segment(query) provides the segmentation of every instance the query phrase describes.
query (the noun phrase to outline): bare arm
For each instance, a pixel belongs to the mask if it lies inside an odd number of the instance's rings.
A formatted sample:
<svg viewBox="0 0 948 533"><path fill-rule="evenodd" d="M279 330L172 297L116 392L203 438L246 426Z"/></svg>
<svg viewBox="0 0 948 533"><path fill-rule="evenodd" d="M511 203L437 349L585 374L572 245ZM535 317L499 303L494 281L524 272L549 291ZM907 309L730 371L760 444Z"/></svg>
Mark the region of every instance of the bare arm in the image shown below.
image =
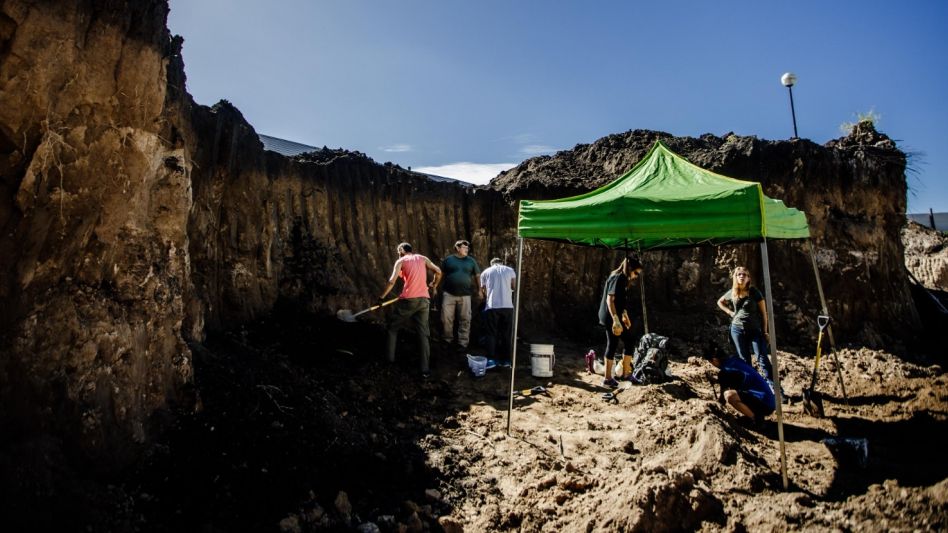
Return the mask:
<svg viewBox="0 0 948 533"><path fill-rule="evenodd" d="M434 273L434 277L431 283L429 283L429 287L435 292L437 291L437 287L441 279L442 275L441 269L432 262L426 256L426 268Z"/></svg>
<svg viewBox="0 0 948 533"><path fill-rule="evenodd" d="M735 313L728 307L726 303L728 301L723 295L717 302L718 307L728 315L728 316L733 317Z"/></svg>
<svg viewBox="0 0 948 533"><path fill-rule="evenodd" d="M761 314L762 322L761 320L764 335L767 336L769 331L768 326L769 326L768 317L765 300L761 299L763 300L758 301L758 306Z"/></svg>
<svg viewBox="0 0 948 533"><path fill-rule="evenodd" d="M615 295L610 293L607 297L607 306L612 319L612 323L611 330L614 336L618 336L622 334L623 330L623 325L615 306Z"/></svg>
<svg viewBox="0 0 948 533"><path fill-rule="evenodd" d="M400 259L395 262L394 266L393 271L379 299L384 299L389 293L393 288L398 278L400 272L402 259Z"/></svg>

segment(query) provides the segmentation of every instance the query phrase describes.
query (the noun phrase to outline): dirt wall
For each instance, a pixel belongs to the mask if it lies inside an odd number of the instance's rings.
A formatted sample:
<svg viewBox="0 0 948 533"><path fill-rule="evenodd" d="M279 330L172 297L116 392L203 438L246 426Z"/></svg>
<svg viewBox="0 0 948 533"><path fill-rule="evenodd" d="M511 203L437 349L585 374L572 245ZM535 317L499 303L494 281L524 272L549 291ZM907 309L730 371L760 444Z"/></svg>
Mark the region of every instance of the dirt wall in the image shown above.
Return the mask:
<svg viewBox="0 0 948 533"><path fill-rule="evenodd" d="M484 189L430 180L390 164L379 164L356 152L325 149L294 161L264 150L250 124L226 101L211 108L195 104L187 92L180 41L166 31L166 1L8 2L0 3L0 267L0 418L8 435L54 435L104 463L117 463L161 426L152 421L172 402L195 402L187 393L193 376L188 342L200 342L208 329L227 329L286 305L322 315L373 303L395 259L394 246L405 239L435 261L447 255L457 237L469 238L482 265L495 255L515 261L516 199L557 197L601 186L632 166L657 137L697 164L734 177L762 181L766 193L808 212L823 281L840 340L880 344L918 326L903 272L899 232L905 207L904 157L890 140L866 127L825 147L803 140L773 142L738 136L685 138L640 131L614 135L551 157L528 160ZM593 319L603 278L616 261L616 253L528 241L525 250L522 324L526 336L595 335ZM724 290L726 267L740 262L760 270L755 246L648 253L646 295L654 329L683 338L724 323L713 314L713 300ZM809 258L798 243L771 243L780 335L804 337L817 304Z"/></svg>
<svg viewBox="0 0 948 533"><path fill-rule="evenodd" d="M195 109L193 123L202 142L195 157L193 180L195 206L188 224L195 284L202 306L194 320L206 319L208 327L218 328L248 320L269 311L279 301L316 313L332 314L339 308L372 305L391 272L397 243L411 241L416 251L438 261L452 251L453 242L463 236L481 250L492 248L492 222L510 224L509 208L500 195L452 182L434 181L391 164L378 164L358 152L327 149L292 160L263 150L253 130L233 107L223 102L212 108ZM491 212L505 210L501 217Z"/></svg>
<svg viewBox="0 0 948 533"><path fill-rule="evenodd" d="M164 25L168 6L162 2L91 2L7 1L0 3L0 257L0 334L3 340L0 363L0 402L6 435L27 435L35 431L59 434L95 456L120 460L127 443L146 440L152 414L166 405L190 378L189 352L180 333L184 296L190 285L187 221L191 205L189 170L170 163L182 157L183 149L172 140L165 114L168 63L173 50Z"/></svg>
<svg viewBox="0 0 948 533"><path fill-rule="evenodd" d="M496 179L492 185L511 199L555 198L585 192L616 179L644 156L655 140L662 139L670 148L700 166L731 177L762 182L765 193L807 213L819 273L838 340L875 346L907 340L920 326L902 264L903 247L898 233L904 224L905 196L905 157L890 139L864 122L848 136L821 146L806 140L768 141L733 135L678 138L659 132L637 130L610 136L553 156L531 159ZM641 255L646 267L645 289L652 329L676 336L704 335L708 328L723 328L725 316L716 311L714 301L729 288L728 271L738 264L746 264L754 274L756 286L763 288L762 258L756 243L714 248L701 247L676 251L643 251ZM554 323L568 330L582 330L592 319L603 279L622 256L617 252L587 250L564 244L530 242L523 301L535 323ZM778 338L789 346L803 346L816 335L815 318L821 307L807 241L770 241L767 245L771 267Z"/></svg>

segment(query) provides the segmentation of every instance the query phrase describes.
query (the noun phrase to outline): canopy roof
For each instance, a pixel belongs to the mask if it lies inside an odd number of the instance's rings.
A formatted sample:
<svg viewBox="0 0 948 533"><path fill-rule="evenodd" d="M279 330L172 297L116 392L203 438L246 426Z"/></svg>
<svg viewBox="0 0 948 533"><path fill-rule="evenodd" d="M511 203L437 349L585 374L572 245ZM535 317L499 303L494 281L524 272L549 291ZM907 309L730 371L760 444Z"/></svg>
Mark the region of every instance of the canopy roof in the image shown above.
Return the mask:
<svg viewBox="0 0 948 533"><path fill-rule="evenodd" d="M700 168L670 150L658 140L646 156L628 172L611 183L583 195L553 200L520 202L518 230L521 237L627 249L671 248L701 244L720 244L753 241L769 238L788 239L809 237L809 230L804 212L784 205L782 201L765 196L759 183L733 179Z"/></svg>

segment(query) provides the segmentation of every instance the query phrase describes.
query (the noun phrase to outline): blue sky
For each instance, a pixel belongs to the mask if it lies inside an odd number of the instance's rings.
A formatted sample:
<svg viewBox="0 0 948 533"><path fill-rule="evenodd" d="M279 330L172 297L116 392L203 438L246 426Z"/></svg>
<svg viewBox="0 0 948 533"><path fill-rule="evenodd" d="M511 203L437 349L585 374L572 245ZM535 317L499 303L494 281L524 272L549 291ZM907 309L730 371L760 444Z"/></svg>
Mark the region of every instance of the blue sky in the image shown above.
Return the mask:
<svg viewBox="0 0 948 533"><path fill-rule="evenodd" d="M664 131L679 136L734 133L768 139L789 139L793 131L787 90L778 80L788 70L799 76L793 92L799 135L820 144L843 135L839 126L871 111L879 117L877 127L910 153L909 212L948 212L948 14L948 1L665 2L485 0L317 1L171 0L170 30L185 37L183 52L189 91L200 104L212 105L222 98L234 103L258 132L312 145L363 151L375 160L481 183L527 158L591 142L606 135L639 128Z"/></svg>

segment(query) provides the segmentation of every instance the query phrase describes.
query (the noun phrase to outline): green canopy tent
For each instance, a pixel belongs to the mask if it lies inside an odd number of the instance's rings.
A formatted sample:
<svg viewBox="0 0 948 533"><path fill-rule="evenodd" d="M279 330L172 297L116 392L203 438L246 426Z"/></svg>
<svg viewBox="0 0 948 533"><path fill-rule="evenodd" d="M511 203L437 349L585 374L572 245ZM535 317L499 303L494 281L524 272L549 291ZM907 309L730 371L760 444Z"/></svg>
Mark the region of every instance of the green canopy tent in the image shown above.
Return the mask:
<svg viewBox="0 0 948 533"><path fill-rule="evenodd" d="M513 341L517 336L522 275L523 238L557 241L581 245L640 251L707 245L720 245L760 241L764 273L767 313L773 318L773 304L766 239L808 239L810 234L804 213L764 195L760 184L726 177L698 167L670 150L658 140L644 158L625 174L609 184L583 195L553 200L520 202L518 229L518 271L513 329ZM778 434L780 438L781 467L785 489L787 484L778 362L774 322L772 318L768 322L777 401ZM511 372L507 433L510 429L516 362L516 342L512 342L513 368ZM824 313L826 306L817 271L817 282ZM814 270L817 264L811 248ZM835 345L830 332L834 356Z"/></svg>
<svg viewBox="0 0 948 533"><path fill-rule="evenodd" d="M702 169L669 150L661 141L657 141L646 156L632 169L612 183L580 196L546 201L521 201L518 228L520 237L561 241L578 244L647 250L709 244L716 245L760 240L766 238L809 238L809 231L805 215L796 209L786 207L783 202L764 196L760 183L737 180Z"/></svg>

